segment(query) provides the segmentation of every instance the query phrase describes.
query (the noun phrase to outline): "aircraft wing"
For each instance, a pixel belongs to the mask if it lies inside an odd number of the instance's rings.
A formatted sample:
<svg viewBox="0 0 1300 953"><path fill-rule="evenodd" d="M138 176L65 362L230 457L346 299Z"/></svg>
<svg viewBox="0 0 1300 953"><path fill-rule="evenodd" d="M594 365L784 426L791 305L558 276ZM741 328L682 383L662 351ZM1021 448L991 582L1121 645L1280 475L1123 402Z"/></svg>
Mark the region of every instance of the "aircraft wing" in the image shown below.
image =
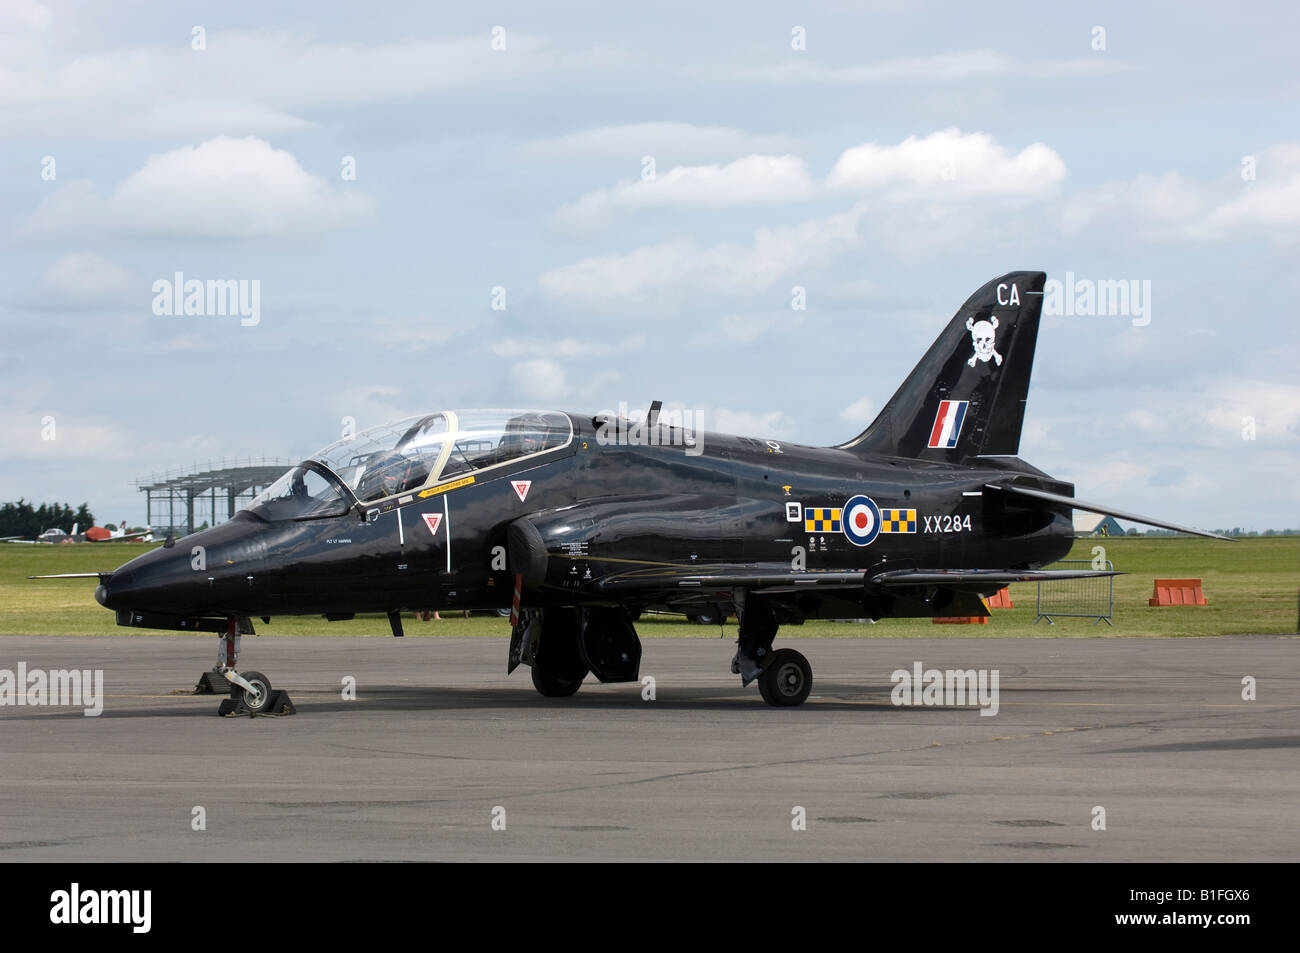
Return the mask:
<svg viewBox="0 0 1300 953"><path fill-rule="evenodd" d="M657 567L624 571L602 577L595 586L598 591L612 595L641 593L653 591L698 589L703 591L741 589L759 593L792 593L818 589L862 589L872 586L888 589L921 586L931 586L976 592L997 589L1014 582L1040 582L1120 575L1115 571L946 569L850 570L827 570L795 571L786 566L756 564L747 566L689 566Z"/></svg>
<svg viewBox="0 0 1300 953"><path fill-rule="evenodd" d="M611 594L632 594L672 589L727 590L739 588L754 592L791 592L814 588L862 588L865 584L865 574L859 570L794 572L786 565L753 564L730 566L664 566L618 572L599 578L595 587L599 592Z"/></svg>
<svg viewBox="0 0 1300 953"><path fill-rule="evenodd" d="M138 538L149 535L152 530L144 530L126 534L100 538L94 538L86 537L86 541L91 542L119 542Z"/></svg>
<svg viewBox="0 0 1300 953"><path fill-rule="evenodd" d="M1044 502L1060 504L1084 511L1107 515L1117 518L1183 533L1216 539L1234 541L1232 537L1188 527L1122 511L1109 506L1087 502L1076 498L1032 487L1005 483L986 483L985 489L1016 495Z"/></svg>
<svg viewBox="0 0 1300 953"><path fill-rule="evenodd" d="M873 584L887 588L894 588L910 586L935 586L973 591L984 591L992 587L1001 588L1011 583L1028 582L1047 582L1072 579L1115 576L1123 573L1117 571L1071 570L1002 570L972 569L956 570L904 569L876 573L870 577Z"/></svg>

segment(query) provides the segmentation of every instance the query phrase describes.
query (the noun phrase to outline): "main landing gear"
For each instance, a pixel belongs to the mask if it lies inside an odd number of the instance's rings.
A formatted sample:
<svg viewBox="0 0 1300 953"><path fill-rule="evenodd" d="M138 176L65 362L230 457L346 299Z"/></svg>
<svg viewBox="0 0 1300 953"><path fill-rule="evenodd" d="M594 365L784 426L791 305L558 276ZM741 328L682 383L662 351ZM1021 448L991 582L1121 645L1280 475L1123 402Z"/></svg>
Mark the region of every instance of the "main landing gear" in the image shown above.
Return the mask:
<svg viewBox="0 0 1300 953"><path fill-rule="evenodd" d="M628 613L620 607L591 607L581 608L557 608L520 610L512 631L508 673L521 664L530 665L534 687L545 697L567 697L575 694L588 674L594 674L602 682L632 682L638 680L641 645Z"/></svg>
<svg viewBox="0 0 1300 953"><path fill-rule="evenodd" d="M223 682L227 683L230 697L219 706L219 715L289 715L297 712L286 691L273 689L269 678L257 671L237 672L235 666L239 651L242 621L233 617L227 620L226 631L221 637L217 663L211 671L204 673L196 687L196 694L218 694Z"/></svg>
<svg viewBox="0 0 1300 953"><path fill-rule="evenodd" d="M757 679L761 696L767 704L777 707L787 707L801 705L810 694L813 680L811 666L800 652L787 648L772 650L772 644L779 627L772 607L764 600L752 597L744 600L743 596L736 599L740 622L736 653L731 664L732 673L741 675L743 687Z"/></svg>
<svg viewBox="0 0 1300 953"><path fill-rule="evenodd" d="M638 680L641 645L626 609L611 607L516 609L508 662L508 673L521 664L530 666L534 688L544 697L553 698L574 696L589 673L603 682L629 682ZM741 675L743 687L757 680L760 695L767 704L778 707L800 706L809 696L813 681L811 666L800 652L787 648L775 650L771 647L779 626L771 605L761 598L737 599L740 626L737 652L731 663L732 673Z"/></svg>

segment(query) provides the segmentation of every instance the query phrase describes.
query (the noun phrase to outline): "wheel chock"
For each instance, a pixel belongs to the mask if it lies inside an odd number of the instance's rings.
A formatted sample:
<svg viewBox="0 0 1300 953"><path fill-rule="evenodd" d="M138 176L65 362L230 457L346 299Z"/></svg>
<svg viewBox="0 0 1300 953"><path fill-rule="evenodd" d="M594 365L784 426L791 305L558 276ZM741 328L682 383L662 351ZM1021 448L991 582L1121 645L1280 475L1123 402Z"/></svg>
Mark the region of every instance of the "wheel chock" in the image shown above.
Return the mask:
<svg viewBox="0 0 1300 953"><path fill-rule="evenodd" d="M256 713L248 710L241 702L232 698L223 699L217 712L221 716L244 716L255 717L260 715L273 716L284 716L297 714L297 710L286 690L274 689L271 692L271 699L265 710Z"/></svg>
<svg viewBox="0 0 1300 953"><path fill-rule="evenodd" d="M208 670L201 675L193 690L194 695L229 695L231 686L230 682L219 672Z"/></svg>

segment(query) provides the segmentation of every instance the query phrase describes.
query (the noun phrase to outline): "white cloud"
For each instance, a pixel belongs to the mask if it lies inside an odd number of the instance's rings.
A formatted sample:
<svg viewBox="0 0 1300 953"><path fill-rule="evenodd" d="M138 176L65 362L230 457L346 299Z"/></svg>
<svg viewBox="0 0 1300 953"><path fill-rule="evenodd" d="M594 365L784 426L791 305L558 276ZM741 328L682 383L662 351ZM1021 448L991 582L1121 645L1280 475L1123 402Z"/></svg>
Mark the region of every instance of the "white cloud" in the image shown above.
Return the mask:
<svg viewBox="0 0 1300 953"><path fill-rule="evenodd" d="M1213 182L1198 181L1176 172L1138 176L1130 180L1103 185L1073 196L1062 208L1061 229L1069 237L1093 228L1157 243L1213 243L1262 238L1284 245L1296 242L1300 228L1300 143L1288 142L1271 146L1256 158L1256 179L1244 181L1239 169Z"/></svg>
<svg viewBox="0 0 1300 953"><path fill-rule="evenodd" d="M114 137L155 134L270 133L304 127L309 121L293 112L323 107L364 105L554 71L592 59L581 55L562 57L546 50L539 39L520 32L508 33L508 56L492 51L487 34L434 40L416 39L390 43L325 42L286 32L208 31L205 51L191 50L188 36L170 46L140 46L102 52L67 54L53 43L56 25L26 16L31 23L22 43L5 43L0 69L0 133L39 132L42 137L57 135Z"/></svg>
<svg viewBox="0 0 1300 953"><path fill-rule="evenodd" d="M790 430L790 423L782 411L753 412L732 410L724 407L717 407L702 415L708 429L723 433L764 439L787 438Z"/></svg>
<svg viewBox="0 0 1300 953"><path fill-rule="evenodd" d="M538 358L532 360L520 362L513 365L511 379L519 393L530 399L548 402L563 398L568 395L568 384L564 370L558 363L547 358Z"/></svg>
<svg viewBox="0 0 1300 953"><path fill-rule="evenodd" d="M31 0L7 0L0 8L0 33L11 33L20 34L44 31L53 23L53 15L47 5Z"/></svg>
<svg viewBox="0 0 1300 953"><path fill-rule="evenodd" d="M308 173L290 153L276 149L262 139L218 137L196 146L187 146L148 158L144 167L127 177L108 198L100 199L89 182L77 182L64 187L39 205L27 224L27 237L39 240L69 235L150 236L180 236L230 238L252 238L318 231L351 225L369 214L375 203L365 194L335 189L322 177Z"/></svg>
<svg viewBox="0 0 1300 953"><path fill-rule="evenodd" d="M1205 216L1202 226L1209 237L1248 237L1263 231L1278 239L1295 242L1300 224L1300 143L1284 143L1267 150L1261 158L1258 178L1218 204Z"/></svg>
<svg viewBox="0 0 1300 953"><path fill-rule="evenodd" d="M1025 77L1042 78L1105 74L1126 71L1129 66L1110 57L1095 57L1058 60L1034 60L990 50L970 50L923 56L893 58L859 66L837 67L804 57L792 58L777 66L731 68L728 74L745 80L778 84L867 85L897 83L951 83L1003 77Z"/></svg>
<svg viewBox="0 0 1300 953"><path fill-rule="evenodd" d="M1136 226L1144 239L1167 240L1186 234L1185 228L1194 219L1203 217L1213 204L1201 185L1177 173L1170 172L1159 176L1143 175L1125 182L1111 183L1071 196L1062 208L1061 227L1065 235L1074 236L1088 229L1106 228L1117 233Z"/></svg>
<svg viewBox="0 0 1300 953"><path fill-rule="evenodd" d="M96 461L96 465L106 461L120 462L138 460L126 430L118 422L66 412L61 407L49 407L38 410L26 407L6 407L0 414L0 441L5 447L6 464L29 463L52 465L69 462ZM60 361L50 361L47 366L51 372L76 372ZM47 418L53 418L54 439L44 439Z"/></svg>
<svg viewBox="0 0 1300 953"><path fill-rule="evenodd" d="M778 322L771 315L738 314L722 316L719 325L722 336L730 342L743 344L751 343L761 337Z"/></svg>
<svg viewBox="0 0 1300 953"><path fill-rule="evenodd" d="M428 406L418 406L398 387L388 383L364 383L327 390L322 395L339 426L337 437L342 438L345 418L350 418L356 432L429 411Z"/></svg>
<svg viewBox="0 0 1300 953"><path fill-rule="evenodd" d="M897 145L866 143L846 150L837 161L826 181L831 188L860 193L886 193L893 201L911 201L920 196L939 199L976 197L1041 196L1053 192L1066 176L1066 166L1059 154L1041 142L1032 144L1013 155L986 133L963 134L958 128L948 128L921 138L912 135Z"/></svg>
<svg viewBox="0 0 1300 953"><path fill-rule="evenodd" d="M850 279L830 283L818 291L818 298L837 303L857 303L878 302L886 295L878 283L869 279Z"/></svg>
<svg viewBox="0 0 1300 953"><path fill-rule="evenodd" d="M1143 434L1159 434L1167 432L1167 422L1158 414L1147 408L1135 408L1125 413L1123 418L1126 423Z"/></svg>
<svg viewBox="0 0 1300 953"><path fill-rule="evenodd" d="M568 303L596 308L651 302L665 305L679 303L701 294L718 294L734 298L766 292L779 282L821 265L859 243L858 224L863 211L855 210L787 227L758 229L751 244L724 243L702 248L694 239L680 239L644 246L627 253L589 258L542 273L538 281L543 294Z"/></svg>
<svg viewBox="0 0 1300 953"><path fill-rule="evenodd" d="M556 211L554 223L568 233L585 234L609 225L618 213L660 207L692 207L711 208L802 201L819 194L823 188L872 195L894 204L913 204L920 200L955 203L988 198L1039 198L1054 192L1066 176L1066 166L1059 154L1043 143L1033 143L1014 155L986 133L965 133L950 127L921 138L912 136L895 145L865 143L842 152L824 183L814 181L804 160L796 155L749 155L724 165L677 166L651 180L628 178L611 187L591 191Z"/></svg>
<svg viewBox="0 0 1300 953"><path fill-rule="evenodd" d="M865 429L871 418L873 402L869 397L864 396L844 408L839 414L839 419L848 423L858 425Z"/></svg>
<svg viewBox="0 0 1300 953"><path fill-rule="evenodd" d="M1300 443L1300 385L1240 381L1222 385L1210 398L1212 404L1205 414L1205 421L1211 429L1211 434L1217 436L1228 446L1242 446L1242 432L1248 418L1253 421L1256 441L1262 448L1283 446L1293 451Z"/></svg>
<svg viewBox="0 0 1300 953"><path fill-rule="evenodd" d="M490 347L495 355L506 358L514 358L540 354L563 358L600 356L615 353L629 353L641 350L645 344L644 335L632 335L617 342L601 338L589 339L565 338L553 340L546 340L512 337L497 339L491 342Z"/></svg>
<svg viewBox="0 0 1300 953"><path fill-rule="evenodd" d="M805 161L795 156L750 155L723 166L678 166L649 180L635 179L624 180L612 188L589 192L573 203L559 208L554 224L567 231L584 232L609 224L616 212L673 206L716 208L739 205L783 203L807 198L814 189Z"/></svg>
<svg viewBox="0 0 1300 953"><path fill-rule="evenodd" d="M129 303L135 295L135 303L142 306L148 301L149 285L144 279L96 254L76 252L63 255L48 266L37 280L27 303L37 310L64 308L83 309Z"/></svg>
<svg viewBox="0 0 1300 953"><path fill-rule="evenodd" d="M754 135L739 129L716 126L699 126L684 122L660 121L602 127L530 143L521 148L520 155L529 160L559 161L624 160L639 167L642 157L651 155L660 163L688 160L721 159L741 154L785 154L799 149L798 141L785 135Z"/></svg>
<svg viewBox="0 0 1300 953"><path fill-rule="evenodd" d="M437 323L436 319L425 317L398 319L388 317L376 319L368 338L388 348L400 348L405 351L422 352L432 349L440 349L460 332L455 325Z"/></svg>

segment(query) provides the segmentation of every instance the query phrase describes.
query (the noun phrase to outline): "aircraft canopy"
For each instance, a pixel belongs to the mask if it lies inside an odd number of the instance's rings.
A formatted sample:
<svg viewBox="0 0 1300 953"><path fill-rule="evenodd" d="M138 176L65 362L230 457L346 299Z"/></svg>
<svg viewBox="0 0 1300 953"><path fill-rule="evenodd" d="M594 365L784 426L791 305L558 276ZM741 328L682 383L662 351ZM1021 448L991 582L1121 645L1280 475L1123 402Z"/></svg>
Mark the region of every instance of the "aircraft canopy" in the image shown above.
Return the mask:
<svg viewBox="0 0 1300 953"><path fill-rule="evenodd" d="M526 457L566 447L572 440L572 424L567 414L551 411L505 410L472 410L458 412L448 411L410 417L361 432L331 444L287 473L250 504L249 510L266 519L302 519L341 515L356 500L369 503L458 479Z"/></svg>

